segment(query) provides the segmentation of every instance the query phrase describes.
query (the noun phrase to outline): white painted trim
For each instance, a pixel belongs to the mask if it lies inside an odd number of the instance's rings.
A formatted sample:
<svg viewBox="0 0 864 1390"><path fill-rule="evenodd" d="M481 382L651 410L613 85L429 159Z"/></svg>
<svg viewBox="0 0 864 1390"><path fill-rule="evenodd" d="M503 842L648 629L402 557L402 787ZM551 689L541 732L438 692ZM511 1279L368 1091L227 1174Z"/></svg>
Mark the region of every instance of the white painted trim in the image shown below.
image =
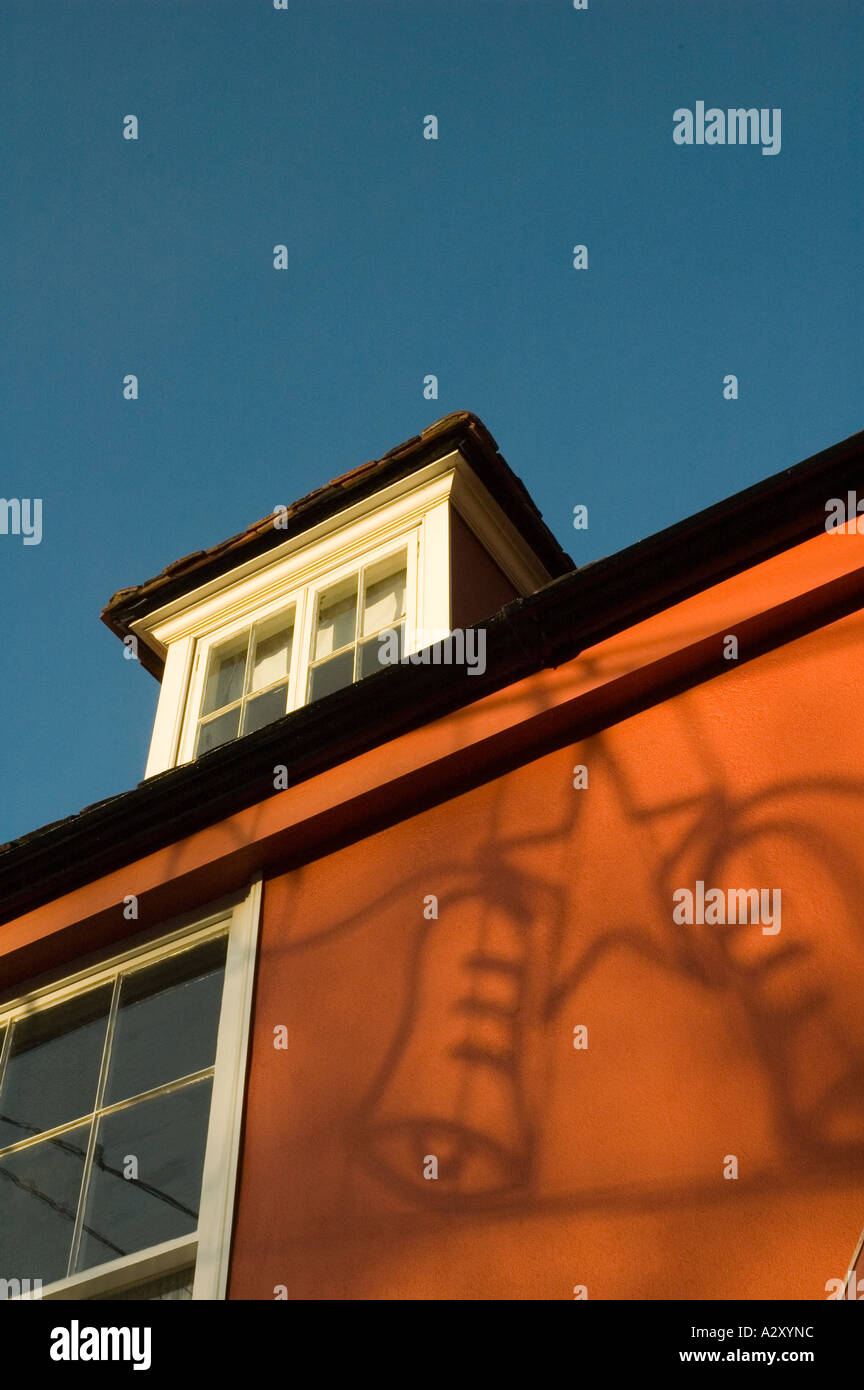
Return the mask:
<svg viewBox="0 0 864 1390"><path fill-rule="evenodd" d="M18 1296L16 1301L39 1300L95 1300L107 1292L116 1293L195 1264L198 1237L195 1233L167 1241L142 1253L134 1253L50 1284L38 1292L32 1291Z"/></svg>
<svg viewBox="0 0 864 1390"><path fill-rule="evenodd" d="M177 640L168 647L157 709L145 773L145 778L153 775L175 762L181 734L186 706L186 696L189 686L195 654L195 643L190 635Z"/></svg>
<svg viewBox="0 0 864 1390"><path fill-rule="evenodd" d="M405 623L403 652L407 653L417 649L417 633L422 629L421 606L423 598L423 585L421 581L421 564L424 551L423 528L419 527L410 534L406 543L407 559L406 572Z"/></svg>
<svg viewBox="0 0 864 1390"><path fill-rule="evenodd" d="M449 634L452 627L452 600L450 578L450 514L449 501L445 498L427 511L423 521L421 555L422 573L421 596L421 615L418 625L419 633L412 633L408 652L420 650L432 641Z"/></svg>
<svg viewBox="0 0 864 1390"><path fill-rule="evenodd" d="M193 1299L222 1300L226 1296L233 1224L234 1203L244 1106L246 1070L261 899L261 876L252 882L245 900L235 908L230 929L222 1007L217 1043L214 1082L204 1166L198 1230L198 1257L196 1262Z"/></svg>
<svg viewBox="0 0 864 1390"><path fill-rule="evenodd" d="M394 534L420 524L428 510L452 495L460 514L519 590L529 592L549 580L548 572L458 451L453 451L425 469L355 505L173 601L132 624L134 632L161 655L182 636L200 636L208 629L247 614L253 614L276 592L283 594L311 583L329 569L364 559L367 552L391 539Z"/></svg>
<svg viewBox="0 0 864 1390"><path fill-rule="evenodd" d="M318 527L267 551L264 555L177 599L131 625L140 638L160 652L184 635L199 636L238 617L253 615L274 597L282 597L311 583L341 565L362 564L370 550L389 543L419 525L429 507L450 495L458 453L440 462L448 464L447 470L421 488L414 477L411 493L388 505L376 494L374 514L346 522L354 508L329 519L324 536L315 536L324 528Z"/></svg>

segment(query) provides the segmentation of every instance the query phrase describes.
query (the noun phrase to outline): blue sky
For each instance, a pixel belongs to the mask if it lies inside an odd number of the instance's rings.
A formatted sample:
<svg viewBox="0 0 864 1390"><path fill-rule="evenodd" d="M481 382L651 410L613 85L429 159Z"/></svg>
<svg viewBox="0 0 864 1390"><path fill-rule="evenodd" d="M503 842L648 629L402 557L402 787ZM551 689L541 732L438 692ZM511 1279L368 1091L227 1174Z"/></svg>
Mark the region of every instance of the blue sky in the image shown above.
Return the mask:
<svg viewBox="0 0 864 1390"><path fill-rule="evenodd" d="M610 553L864 428L864 322L860 250L864 211L860 70L864 6L839 0L591 0L585 12L565 0L293 0L285 12L259 0L5 0L0 15L0 101L4 190L0 253L4 323L0 377L0 496L43 499L42 544L0 534L3 641L0 843L140 781L159 687L98 620L107 598L396 444L454 408L477 412L577 563ZM782 109L782 148L675 145L673 110L707 105ZM572 531L573 505L589 505L589 530ZM126 113L140 118L138 142L121 138ZM122 378L138 374L140 399L123 400ZM739 376L739 400L723 400L725 374ZM426 373L439 376L439 400L422 398ZM574 244L588 245L588 270L572 268ZM438 116L439 140L423 139L424 115ZM275 244L288 246L289 269L273 270Z"/></svg>

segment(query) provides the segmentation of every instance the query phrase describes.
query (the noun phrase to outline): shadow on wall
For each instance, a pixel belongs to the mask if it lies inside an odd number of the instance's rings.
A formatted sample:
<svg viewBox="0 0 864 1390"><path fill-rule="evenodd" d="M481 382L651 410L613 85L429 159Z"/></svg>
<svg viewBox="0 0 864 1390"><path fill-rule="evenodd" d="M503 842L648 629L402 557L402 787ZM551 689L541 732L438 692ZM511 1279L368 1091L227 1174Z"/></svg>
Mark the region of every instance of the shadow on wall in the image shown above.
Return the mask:
<svg viewBox="0 0 864 1390"><path fill-rule="evenodd" d="M760 1187L773 1171L786 1177L864 1169L864 1027L860 1005L862 869L848 830L861 819L864 781L839 777L792 778L734 790L693 698L686 696L548 759L437 809L448 820L430 828L423 866L401 872L397 827L384 833L393 837L394 869L389 886L352 914L334 913L327 928L279 946L291 958L388 919L399 905L411 904L399 1008L386 1048L353 1111L342 1116L349 1162L401 1207L461 1211L604 1202L628 1192L663 1202L716 1191L721 1159L740 1141L750 1157L740 1181ZM783 930L764 936L757 924L681 926L672 921L673 892L701 880L708 886L782 888ZM591 793L572 789L568 762L590 765ZM438 915L426 920L416 905L434 890ZM574 1047L574 1027L588 1030L583 1060ZM656 765L644 776L651 734L657 734ZM671 1129L654 1139L671 1109Z"/></svg>

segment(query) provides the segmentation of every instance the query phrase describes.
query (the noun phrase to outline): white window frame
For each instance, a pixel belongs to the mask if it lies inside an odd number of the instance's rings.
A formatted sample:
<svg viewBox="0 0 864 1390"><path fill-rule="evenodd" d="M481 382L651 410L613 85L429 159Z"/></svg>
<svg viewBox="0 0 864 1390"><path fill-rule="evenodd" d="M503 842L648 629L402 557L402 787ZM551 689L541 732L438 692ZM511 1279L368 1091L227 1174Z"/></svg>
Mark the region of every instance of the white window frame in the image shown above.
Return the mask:
<svg viewBox="0 0 864 1390"><path fill-rule="evenodd" d="M415 526L402 534L319 572L302 587L288 588L265 604L243 612L231 621L212 626L198 635L189 676L177 763L193 761L211 649L294 607L294 623L286 714L306 705L306 693L319 593L363 570L404 553L406 558L405 637L403 652L415 650L415 635L419 627L420 530Z"/></svg>
<svg viewBox="0 0 864 1390"><path fill-rule="evenodd" d="M179 948L198 944L226 933L228 940L197 1231L116 1259L18 1295L18 1299L91 1300L105 1297L195 1265L192 1300L222 1300L226 1297L243 1108L262 882L258 876L240 898L225 900L204 911L167 923L157 939L126 947L98 965L75 972L59 981L35 990L0 1008L0 1028L37 1005L48 1007L88 990L120 969L156 962Z"/></svg>

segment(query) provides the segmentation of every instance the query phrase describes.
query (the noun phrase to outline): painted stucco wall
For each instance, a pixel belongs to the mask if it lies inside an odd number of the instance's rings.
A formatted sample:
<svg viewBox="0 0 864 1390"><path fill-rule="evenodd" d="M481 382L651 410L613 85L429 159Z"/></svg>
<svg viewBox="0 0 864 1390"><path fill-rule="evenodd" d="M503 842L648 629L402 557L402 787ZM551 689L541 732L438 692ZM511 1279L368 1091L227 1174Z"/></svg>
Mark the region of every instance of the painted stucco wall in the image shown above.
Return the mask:
<svg viewBox="0 0 864 1390"><path fill-rule="evenodd" d="M548 749L497 778L265 883L246 1124L229 1297L271 1299L280 1285L290 1298L570 1299L581 1285L590 1298L825 1298L826 1280L843 1277L864 1219L864 772L864 617L856 613L684 692L579 743ZM781 928L673 923L673 892L709 887L781 889ZM587 767L588 787L573 787L576 765ZM587 1028L587 1047L573 1047L576 1027Z"/></svg>
<svg viewBox="0 0 864 1390"><path fill-rule="evenodd" d="M517 596L517 590L505 576L452 506L449 513L450 525L450 558L451 626L458 629L481 623Z"/></svg>

